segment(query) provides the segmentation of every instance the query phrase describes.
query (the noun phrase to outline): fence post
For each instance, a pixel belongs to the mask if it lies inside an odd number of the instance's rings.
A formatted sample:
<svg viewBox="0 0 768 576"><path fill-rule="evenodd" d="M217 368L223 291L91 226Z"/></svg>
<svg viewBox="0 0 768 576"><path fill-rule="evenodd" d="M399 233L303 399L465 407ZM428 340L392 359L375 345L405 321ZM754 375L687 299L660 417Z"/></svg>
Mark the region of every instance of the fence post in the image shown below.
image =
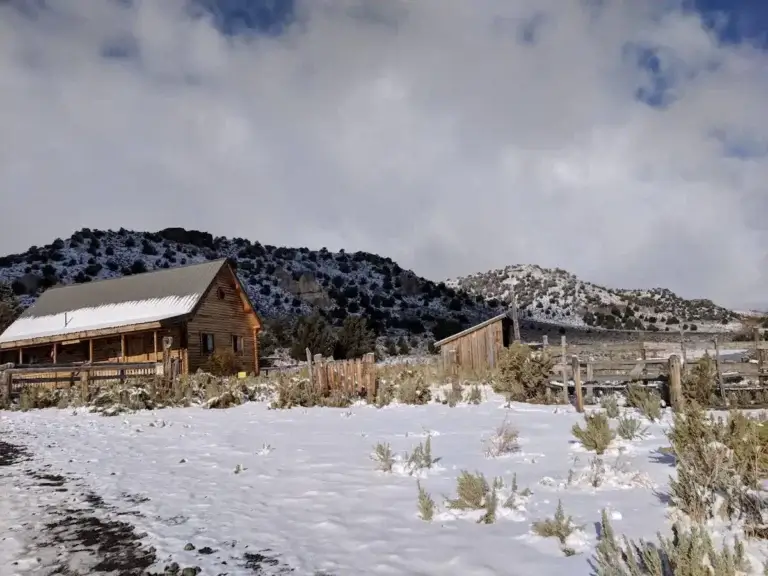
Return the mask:
<svg viewBox="0 0 768 576"><path fill-rule="evenodd" d="M310 350L309 347L305 348L308 370L308 376L310 384L310 387L314 387L315 383L313 376L312 355Z"/></svg>
<svg viewBox="0 0 768 576"><path fill-rule="evenodd" d="M90 397L89 388L90 372L89 368L83 368L80 373L80 392L81 400L84 404L90 401Z"/></svg>
<svg viewBox="0 0 768 576"><path fill-rule="evenodd" d="M371 404L375 403L377 392L377 385L375 361L375 353L366 353L363 358L365 375L365 385L367 398L367 402Z"/></svg>
<svg viewBox="0 0 768 576"><path fill-rule="evenodd" d="M763 351L760 346L761 340L761 335L759 326L753 329L754 342L755 346L755 355L757 360L758 368L758 382L762 383L763 375L763 368L764 356Z"/></svg>
<svg viewBox="0 0 768 576"><path fill-rule="evenodd" d="M163 374L164 386L167 392L171 389L171 362L170 351L172 346L173 338L169 336L164 336L162 341L163 349Z"/></svg>
<svg viewBox="0 0 768 576"><path fill-rule="evenodd" d="M719 387L720 393L726 407L728 406L728 398L726 397L724 383L722 375L719 346L717 336L714 340L715 356L715 361L717 380Z"/></svg>
<svg viewBox="0 0 768 576"><path fill-rule="evenodd" d="M322 366L323 362L323 358L322 354L315 354L313 358L312 376L314 377L314 382L310 381L310 386L314 386L315 391L320 395L324 394L323 372Z"/></svg>
<svg viewBox="0 0 768 576"><path fill-rule="evenodd" d="M561 339L561 356L562 372L563 390L563 394L564 402L567 403L569 399L568 394L567 363L566 356L567 348L566 336L562 334Z"/></svg>
<svg viewBox="0 0 768 576"><path fill-rule="evenodd" d="M676 355L671 355L668 361L669 381L669 403L675 413L682 409L683 405L681 370L680 358Z"/></svg>
<svg viewBox="0 0 768 576"><path fill-rule="evenodd" d="M0 407L5 407L10 406L11 397L12 379L12 374L8 371L0 372Z"/></svg>
<svg viewBox="0 0 768 576"><path fill-rule="evenodd" d="M576 408L579 413L584 412L584 403L581 378L580 365L579 357L575 354L571 359L572 365L573 377L575 390Z"/></svg>

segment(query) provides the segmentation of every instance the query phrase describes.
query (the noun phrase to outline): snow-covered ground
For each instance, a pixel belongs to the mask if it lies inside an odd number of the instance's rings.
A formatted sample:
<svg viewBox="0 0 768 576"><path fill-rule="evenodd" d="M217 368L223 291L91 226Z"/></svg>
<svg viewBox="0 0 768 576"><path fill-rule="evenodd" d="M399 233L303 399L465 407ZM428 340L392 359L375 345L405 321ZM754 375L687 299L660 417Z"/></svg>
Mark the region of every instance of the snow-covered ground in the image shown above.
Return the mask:
<svg viewBox="0 0 768 576"><path fill-rule="evenodd" d="M649 435L641 440L617 443L604 458L606 469L601 487L590 484L590 455L573 438L570 427L583 419L572 408L515 404L508 408L493 394L479 405L372 406L356 405L348 409L269 410L266 404L252 403L221 411L190 408L135 413L111 418L72 409L0 413L0 439L27 448L32 460L0 468L0 575L49 573L51 567L74 561L66 547L53 548L56 553L41 554L35 543L48 516L58 505L72 506L80 493L104 500L96 515L131 523L146 545L156 548L156 570L172 562L202 568L202 574L279 574L388 575L588 575L601 509L610 509L616 533L651 539L668 525L663 497L673 466L655 450L668 444L663 434L671 415L656 424L647 423ZM495 524L477 524L475 515L454 514L445 508L444 499L456 495L456 478L462 470L482 472L489 480L502 476L508 487L515 474L519 488L533 491L513 509L501 511ZM417 477L402 473L379 472L371 456L375 443L390 443L396 453L410 452L429 435L437 465L418 479L438 504L433 522L420 520L417 509ZM557 541L532 535L530 523L552 516L559 500L581 528L568 542L577 554L566 558ZM497 459L486 456L489 439L504 420L520 431L520 451ZM48 465L47 473L68 479L69 493L41 485L24 471Z"/></svg>

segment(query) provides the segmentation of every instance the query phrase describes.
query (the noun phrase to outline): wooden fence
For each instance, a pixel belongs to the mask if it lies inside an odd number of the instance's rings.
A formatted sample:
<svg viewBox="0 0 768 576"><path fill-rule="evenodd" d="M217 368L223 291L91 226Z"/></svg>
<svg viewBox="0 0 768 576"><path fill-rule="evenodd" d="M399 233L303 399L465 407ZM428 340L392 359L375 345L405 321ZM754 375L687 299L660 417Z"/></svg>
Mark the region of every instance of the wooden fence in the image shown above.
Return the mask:
<svg viewBox="0 0 768 576"><path fill-rule="evenodd" d="M31 386L63 387L68 388L79 385L84 398L88 396L91 382L124 381L131 378L153 378L161 377L170 382L178 375L178 364L169 358L170 362L164 363L147 362L123 363L19 365L7 364L0 367L0 399L7 401L19 395L23 388Z"/></svg>
<svg viewBox="0 0 768 576"><path fill-rule="evenodd" d="M346 360L325 359L319 354L312 356L307 349L308 357L309 378L313 387L322 395L327 395L336 389L347 395L360 395L365 394L369 402L374 402L376 394L376 369L374 352L366 354L361 358Z"/></svg>

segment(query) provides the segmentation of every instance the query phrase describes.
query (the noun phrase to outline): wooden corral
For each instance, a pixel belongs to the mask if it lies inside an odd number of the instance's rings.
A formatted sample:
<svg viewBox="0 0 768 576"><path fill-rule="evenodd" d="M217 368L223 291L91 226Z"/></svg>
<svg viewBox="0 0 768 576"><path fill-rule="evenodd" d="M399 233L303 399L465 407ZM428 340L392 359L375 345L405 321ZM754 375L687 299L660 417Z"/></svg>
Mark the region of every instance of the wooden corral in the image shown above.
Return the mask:
<svg viewBox="0 0 768 576"><path fill-rule="evenodd" d="M483 322L435 343L440 352L443 364L448 369L456 367L469 371L480 371L495 368L502 349L508 347L514 340L514 325L512 313L504 313Z"/></svg>
<svg viewBox="0 0 768 576"><path fill-rule="evenodd" d="M127 277L49 289L0 336L0 362L24 366L44 364L62 365L62 378L66 381L69 366L82 363L147 362L164 362L163 340L171 337L168 356L178 363L182 374L193 372L207 363L212 355L224 352L234 357L235 369L258 374L258 334L262 324L228 260L218 260L200 264L156 271Z"/></svg>

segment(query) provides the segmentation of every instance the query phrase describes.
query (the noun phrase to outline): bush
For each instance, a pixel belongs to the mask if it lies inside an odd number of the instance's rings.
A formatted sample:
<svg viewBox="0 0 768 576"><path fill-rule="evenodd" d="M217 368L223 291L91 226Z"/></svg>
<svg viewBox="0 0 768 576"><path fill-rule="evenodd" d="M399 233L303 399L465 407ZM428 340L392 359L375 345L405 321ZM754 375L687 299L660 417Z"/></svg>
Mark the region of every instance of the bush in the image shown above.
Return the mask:
<svg viewBox="0 0 768 576"><path fill-rule="evenodd" d="M560 542L562 551L568 556L573 555L574 551L566 546L567 538L578 528L573 522L571 517L565 515L561 501L558 501L558 505L554 517L539 521L533 523L532 528L533 532L542 537L547 538L556 538Z"/></svg>
<svg viewBox="0 0 768 576"><path fill-rule="evenodd" d="M221 351L215 351L209 358L204 367L204 371L216 376L230 376L240 371L241 367L241 363L232 350L225 349Z"/></svg>
<svg viewBox="0 0 768 576"><path fill-rule="evenodd" d="M509 401L540 401L548 396L548 384L554 363L551 357L546 353L533 353L529 346L516 343L503 350L499 356L498 367L498 380L493 383L494 391L505 395Z"/></svg>
<svg viewBox="0 0 768 576"><path fill-rule="evenodd" d="M647 433L647 428L644 428L639 420L628 415L626 415L619 418L617 425L617 434L622 438L629 441L644 437Z"/></svg>
<svg viewBox="0 0 768 576"><path fill-rule="evenodd" d="M600 403L601 407L605 410L606 415L610 418L617 418L620 413L616 394L609 394L602 397Z"/></svg>
<svg viewBox="0 0 768 576"><path fill-rule="evenodd" d="M749 527L763 528L762 510L765 506L760 494L763 479L768 477L768 428L762 423L734 410L726 420L707 417L697 404L691 403L683 412L675 415L674 424L668 435L671 446L670 450L676 459L677 476L670 479L671 500L679 509L697 522L702 522L717 516L742 519Z"/></svg>
<svg viewBox="0 0 768 576"><path fill-rule="evenodd" d="M435 507L435 503L430 494L425 491L419 482L417 482L418 494L418 501L419 515L422 520L429 522L431 522L434 516Z"/></svg>
<svg viewBox="0 0 768 576"><path fill-rule="evenodd" d="M361 358L364 354L375 351L375 334L369 328L366 319L361 316L348 316L344 320L340 330L338 331L334 349L334 357L340 359L348 359Z"/></svg>
<svg viewBox="0 0 768 576"><path fill-rule="evenodd" d="M702 406L708 406L713 404L712 397L715 391L716 375L716 364L713 358L706 353L702 358L697 361L690 372L683 378L682 389L683 396L686 400L695 402Z"/></svg>
<svg viewBox="0 0 768 576"><path fill-rule="evenodd" d="M493 458L517 452L520 448L519 443L519 432L509 424L505 420L496 431L494 435L490 440L486 452L486 456Z"/></svg>
<svg viewBox="0 0 768 576"><path fill-rule="evenodd" d="M306 360L306 350L308 347L312 354L321 354L328 357L332 356L336 343L335 335L327 320L319 314L315 314L307 317L301 317L295 324L291 340L290 353L291 357L297 360Z"/></svg>
<svg viewBox="0 0 768 576"><path fill-rule="evenodd" d="M582 444L588 450L594 451L599 455L603 454L615 437L615 433L611 430L607 416L603 412L599 412L592 415L585 414L586 427L582 429L577 423L572 428L572 433Z"/></svg>
<svg viewBox="0 0 768 576"><path fill-rule="evenodd" d="M661 399L659 395L649 390L645 385L638 383L630 383L627 388L627 403L631 406L637 409L647 418L651 421L655 421L661 418Z"/></svg>
<svg viewBox="0 0 768 576"><path fill-rule="evenodd" d="M695 525L685 531L677 522L672 526L673 538L665 538L658 534L658 544L655 545L642 540L635 542L623 537L623 548L617 540L605 510L603 510L600 533L600 539L596 548L595 559L593 563L596 574L607 576L733 576L750 572L751 568L741 541L737 539L732 548L724 544L720 551L716 550L705 527Z"/></svg>

